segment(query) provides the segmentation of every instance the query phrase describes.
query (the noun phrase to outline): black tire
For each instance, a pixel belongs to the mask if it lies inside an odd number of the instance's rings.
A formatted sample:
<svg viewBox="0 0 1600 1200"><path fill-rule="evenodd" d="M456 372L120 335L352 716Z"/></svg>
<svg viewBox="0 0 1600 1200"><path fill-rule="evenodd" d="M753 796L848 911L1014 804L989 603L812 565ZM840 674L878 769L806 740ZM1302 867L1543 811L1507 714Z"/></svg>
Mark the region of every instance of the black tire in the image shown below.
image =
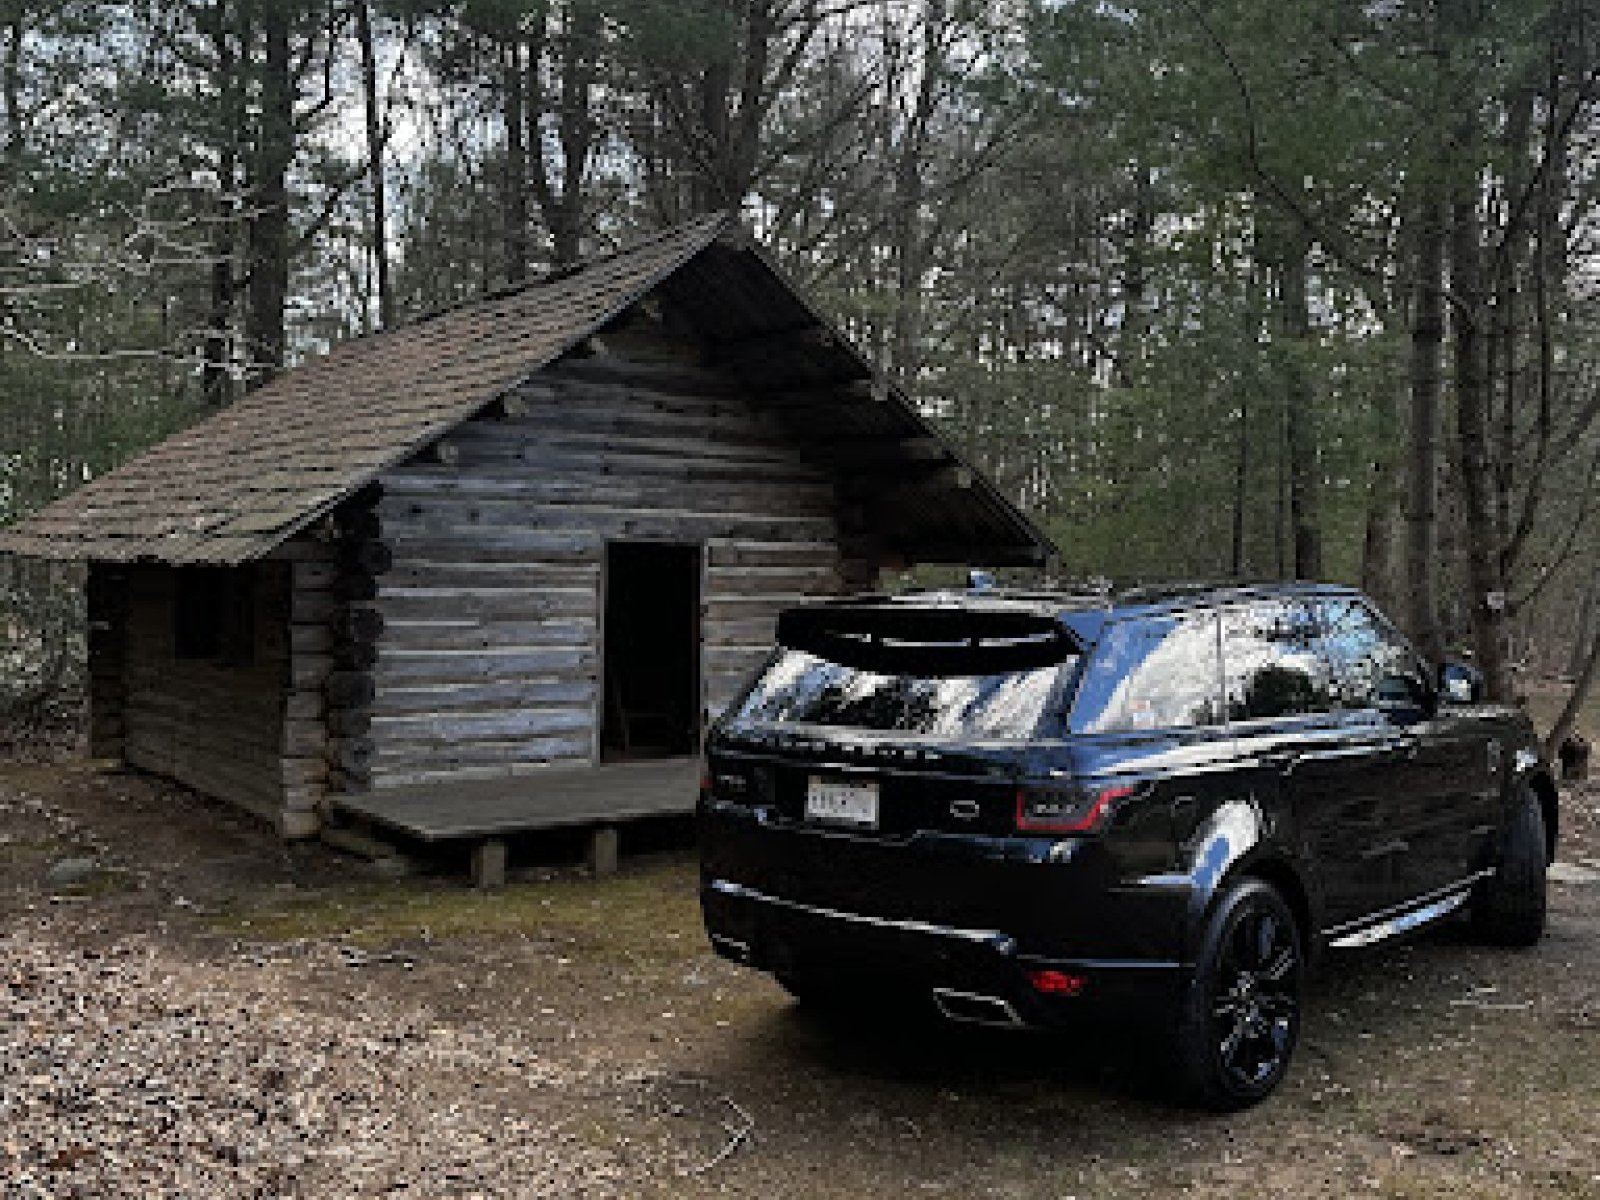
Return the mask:
<svg viewBox="0 0 1600 1200"><path fill-rule="evenodd" d="M1472 899L1471 918L1476 936L1489 943L1510 947L1534 946L1542 937L1546 921L1547 846L1542 807L1529 786L1521 782L1515 806L1502 833L1500 855L1494 873L1478 883Z"/></svg>
<svg viewBox="0 0 1600 1200"><path fill-rule="evenodd" d="M1253 1105L1272 1093L1286 1073L1299 1033L1304 960L1300 930L1288 905L1273 887L1260 879L1242 878L1229 885L1215 904L1202 939L1195 971L1183 998L1175 1035L1175 1049L1184 1099L1217 1111L1232 1111Z"/></svg>

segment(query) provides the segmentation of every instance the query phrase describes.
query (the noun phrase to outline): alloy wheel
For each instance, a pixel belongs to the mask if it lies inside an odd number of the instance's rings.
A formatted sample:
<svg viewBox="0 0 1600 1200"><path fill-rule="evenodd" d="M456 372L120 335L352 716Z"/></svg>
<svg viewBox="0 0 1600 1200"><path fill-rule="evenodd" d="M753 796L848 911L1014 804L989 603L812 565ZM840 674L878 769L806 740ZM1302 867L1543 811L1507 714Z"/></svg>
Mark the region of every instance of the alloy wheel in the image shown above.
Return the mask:
<svg viewBox="0 0 1600 1200"><path fill-rule="evenodd" d="M1215 1048L1222 1073L1239 1091L1254 1092L1269 1084L1285 1067L1294 1044L1299 1017L1299 978L1301 966L1295 931L1279 914L1251 904L1238 915L1223 944L1211 1005Z"/></svg>

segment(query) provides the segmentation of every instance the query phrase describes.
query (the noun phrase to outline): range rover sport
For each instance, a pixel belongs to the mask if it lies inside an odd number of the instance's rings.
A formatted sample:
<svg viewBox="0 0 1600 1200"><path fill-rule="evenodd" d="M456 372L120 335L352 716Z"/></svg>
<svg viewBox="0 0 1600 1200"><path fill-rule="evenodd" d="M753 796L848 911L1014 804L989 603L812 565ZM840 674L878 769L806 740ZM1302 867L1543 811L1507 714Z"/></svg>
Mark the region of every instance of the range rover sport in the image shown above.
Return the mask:
<svg viewBox="0 0 1600 1200"><path fill-rule="evenodd" d="M1557 834L1556 792L1525 714L1484 700L1476 673L1460 664L1427 664L1359 592L1330 586L1278 586L1130 593L1113 599L980 591L861 597L788 609L778 621L778 651L710 732L700 806L703 915L714 948L726 958L770 973L804 1001L855 1003L871 993L913 997L957 1021L1051 1028L1097 1013L1139 1013L1170 1041L1175 1080L1188 1097L1214 1108L1242 1107L1266 1097L1284 1076L1298 1036L1305 972L1326 951L1368 945L1463 911L1485 939L1509 946L1537 942L1545 924L1545 874Z"/></svg>

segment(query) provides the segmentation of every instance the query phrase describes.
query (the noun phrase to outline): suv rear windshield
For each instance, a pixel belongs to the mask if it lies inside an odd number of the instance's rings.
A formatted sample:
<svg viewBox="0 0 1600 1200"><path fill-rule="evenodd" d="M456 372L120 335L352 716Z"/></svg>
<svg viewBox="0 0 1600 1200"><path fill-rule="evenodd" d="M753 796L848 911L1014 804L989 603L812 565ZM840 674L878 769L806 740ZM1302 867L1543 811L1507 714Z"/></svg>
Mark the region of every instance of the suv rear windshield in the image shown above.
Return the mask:
<svg viewBox="0 0 1600 1200"><path fill-rule="evenodd" d="M1059 680L1069 677L1077 659L1032 669L1000 673L927 676L900 673L884 674L842 665L798 649L782 650L733 713L734 721L832 726L932 736L993 740L1023 740L1037 735Z"/></svg>

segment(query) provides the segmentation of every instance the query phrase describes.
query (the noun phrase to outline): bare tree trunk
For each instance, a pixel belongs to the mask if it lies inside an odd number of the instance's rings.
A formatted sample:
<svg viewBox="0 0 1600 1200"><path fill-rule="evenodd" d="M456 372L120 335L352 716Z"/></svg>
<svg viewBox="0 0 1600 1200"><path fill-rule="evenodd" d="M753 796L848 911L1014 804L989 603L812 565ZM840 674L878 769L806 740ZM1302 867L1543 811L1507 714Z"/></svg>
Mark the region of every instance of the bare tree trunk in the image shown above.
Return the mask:
<svg viewBox="0 0 1600 1200"><path fill-rule="evenodd" d="M1493 280L1493 315L1486 352L1486 408L1495 431L1491 452L1495 541L1499 569L1504 577L1511 565L1504 557L1512 540L1517 472L1516 417L1520 401L1519 336L1517 305L1520 281L1530 242L1525 216L1507 209L1508 224L1501 232L1501 247L1495 258L1495 276ZM1527 186L1528 141L1533 107L1533 90L1518 86L1508 99L1504 147L1506 170L1504 185L1505 205L1516 204Z"/></svg>
<svg viewBox="0 0 1600 1200"><path fill-rule="evenodd" d="M1511 687L1505 660L1503 638L1506 599L1500 575L1488 470L1487 385L1482 323L1489 318L1484 303L1481 267L1481 243L1474 185L1464 185L1452 205L1451 248L1451 281L1455 304L1453 315L1458 474L1462 500L1468 599L1474 647L1491 698L1509 700Z"/></svg>
<svg viewBox="0 0 1600 1200"><path fill-rule="evenodd" d="M26 132L22 108L22 62L26 32L21 6L8 6L9 16L4 25L4 50L0 57L0 94L5 106L6 124L3 145L3 152L9 178L19 179Z"/></svg>
<svg viewBox="0 0 1600 1200"><path fill-rule="evenodd" d="M1586 660L1586 652L1590 642L1600 636L1600 569L1592 572L1582 593L1575 618L1572 641L1566 675L1575 679L1582 674Z"/></svg>
<svg viewBox="0 0 1600 1200"><path fill-rule="evenodd" d="M1289 477L1289 520L1292 533L1293 578L1314 581L1322 576L1321 532L1319 526L1319 471L1313 417L1313 395L1306 363L1312 340L1308 302L1308 246L1297 235L1282 264L1281 317L1289 351L1285 430Z"/></svg>
<svg viewBox="0 0 1600 1200"><path fill-rule="evenodd" d="M1289 399L1286 393L1281 393L1276 416L1275 441L1276 458L1275 472L1273 544L1274 558L1274 577L1281 580L1289 577L1289 549L1288 458L1286 432Z"/></svg>
<svg viewBox="0 0 1600 1200"><path fill-rule="evenodd" d="M1230 572L1234 580L1243 578L1245 571L1245 515L1247 500L1250 458L1249 433L1250 406L1247 391L1242 388L1239 394L1239 404L1231 529Z"/></svg>
<svg viewBox="0 0 1600 1200"><path fill-rule="evenodd" d="M505 129L505 150L503 216L504 221L503 242L505 278L512 283L519 283L527 279L529 262L527 194L528 190L526 141L524 123L524 70L521 38L510 31L501 49L502 59L503 118Z"/></svg>
<svg viewBox="0 0 1600 1200"><path fill-rule="evenodd" d="M892 210L892 234L895 259L895 299L889 343L891 372L906 386L913 382L921 366L921 340L924 315L923 287L926 259L922 214L926 188L924 175L927 141L943 69L944 0L926 0L921 17L922 59L917 93L895 162Z"/></svg>
<svg viewBox="0 0 1600 1200"><path fill-rule="evenodd" d="M771 87L782 86L782 81L768 81L768 69L778 31L779 4L772 0L745 0L744 56L739 77L738 107L728 123L728 139L722 149L719 177L721 195L717 208L736 210L754 185L765 113L772 97Z"/></svg>
<svg viewBox="0 0 1600 1200"><path fill-rule="evenodd" d="M234 256L236 235L238 172L238 130L242 115L240 79L233 49L229 0L216 0L212 7L212 37L217 86L222 110L218 124L217 168L219 197L216 225L212 233L209 308L202 369L202 394L209 407L222 408L232 400L232 340L236 286Z"/></svg>
<svg viewBox="0 0 1600 1200"><path fill-rule="evenodd" d="M376 278L380 328L387 328L393 323L394 313L389 270L383 124L379 109L376 56L372 30L369 0L357 0L355 7L357 34L360 47L366 138L371 194L371 252Z"/></svg>
<svg viewBox="0 0 1600 1200"><path fill-rule="evenodd" d="M561 73L561 91L558 118L563 170L560 200L545 215L550 230L556 264L568 267L581 259L584 224L585 183L595 135L590 96L601 28L596 12L581 4L569 8Z"/></svg>
<svg viewBox="0 0 1600 1200"><path fill-rule="evenodd" d="M724 177L731 123L728 96L732 75L733 47L728 46L720 56L707 66L698 81L698 97L700 118L706 148L693 163L690 186L690 205L694 213L712 212L728 207Z"/></svg>
<svg viewBox="0 0 1600 1200"><path fill-rule="evenodd" d="M1122 335L1119 340L1118 369L1119 383L1130 388L1146 376L1144 366L1148 355L1147 339L1150 328L1149 289L1150 255L1155 218L1153 193L1148 167L1136 163L1133 172L1133 194L1129 225L1124 244Z"/></svg>
<svg viewBox="0 0 1600 1200"><path fill-rule="evenodd" d="M251 193L254 210L249 228L249 280L246 331L254 371L252 387L268 381L283 365L286 351L285 314L289 277L289 225L287 174L295 152L294 87L290 57L291 14L288 5L275 2L259 6L264 47L261 70L259 134L255 149Z"/></svg>
<svg viewBox="0 0 1600 1200"><path fill-rule="evenodd" d="M1555 759L1562 743L1572 731L1600 672L1600 630L1592 634L1573 684L1572 689L1543 746L1546 758Z"/></svg>
<svg viewBox="0 0 1600 1200"><path fill-rule="evenodd" d="M592 94L603 27L595 10L580 2L564 5L564 22L553 41L548 28L550 18L546 5L535 5L534 23L527 44L526 123L531 143L527 157L529 183L551 238L553 260L556 267L569 267L580 261L586 220L587 176L597 134L592 106ZM561 156L559 187L548 165L538 131L552 104L540 84L541 66L547 54L553 55L552 74L560 81L553 108Z"/></svg>
<svg viewBox="0 0 1600 1200"><path fill-rule="evenodd" d="M1563 215L1564 184L1571 147L1570 139L1547 127L1543 140L1542 156L1547 164L1535 186L1531 232L1523 235L1522 250L1526 253L1532 304L1533 380L1530 389L1535 415L1532 452L1517 446L1515 423L1508 412L1509 429L1502 423L1501 437L1519 459L1507 473L1511 476L1499 489L1500 498L1509 503L1513 488L1521 487L1521 504L1514 517L1507 516L1499 553L1499 574L1508 583L1514 582L1544 501L1548 459L1555 436L1554 414L1558 371L1556 331L1561 322L1560 301L1566 295L1569 266L1568 234ZM1560 77L1552 79L1546 101L1552 113L1560 107ZM1571 435L1581 436L1583 429L1574 427Z"/></svg>
<svg viewBox="0 0 1600 1200"><path fill-rule="evenodd" d="M1372 458L1363 545L1361 577L1362 588L1385 611L1392 610L1395 591L1395 532L1400 501L1397 465L1393 449L1398 434L1400 397L1389 382L1383 381L1374 399L1374 417L1376 428L1376 449Z"/></svg>
<svg viewBox="0 0 1600 1200"><path fill-rule="evenodd" d="M1443 338L1444 252L1443 206L1429 183L1417 209L1417 280L1411 327L1410 418L1407 462L1405 589L1406 629L1423 653L1436 662L1443 658L1444 648L1436 595L1436 562L1438 554L1437 451Z"/></svg>

